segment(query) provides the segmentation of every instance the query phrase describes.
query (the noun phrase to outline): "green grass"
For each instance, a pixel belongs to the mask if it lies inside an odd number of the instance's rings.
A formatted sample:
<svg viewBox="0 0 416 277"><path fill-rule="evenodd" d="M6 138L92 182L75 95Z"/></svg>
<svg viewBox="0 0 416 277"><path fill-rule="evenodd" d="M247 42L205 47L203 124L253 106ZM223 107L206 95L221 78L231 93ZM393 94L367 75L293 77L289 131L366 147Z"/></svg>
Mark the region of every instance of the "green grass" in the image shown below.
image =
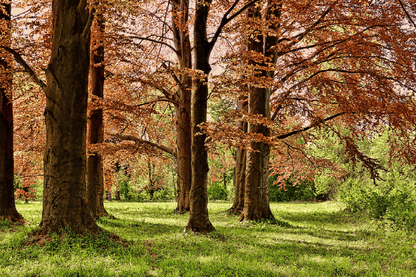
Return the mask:
<svg viewBox="0 0 416 277"><path fill-rule="evenodd" d="M389 232L378 230L358 217L343 213L340 205L334 202L318 203L272 203L271 207L278 224L254 223L241 224L237 221L238 217L228 215L222 212L230 207L231 203L209 203L210 218L217 231L206 236L184 233L183 228L189 216L174 214L175 203L131 203L105 202L106 209L118 219L103 218L99 222L101 227L120 236L128 244L116 243L108 239L108 232L96 238L90 236L79 238L67 231L64 236L53 235L53 240L43 246L33 245L28 246L28 234L31 230L36 229L41 217L41 203L18 204L17 208L31 224L23 227L10 226L0 221L0 276L416 276L416 236L397 232Z"/></svg>

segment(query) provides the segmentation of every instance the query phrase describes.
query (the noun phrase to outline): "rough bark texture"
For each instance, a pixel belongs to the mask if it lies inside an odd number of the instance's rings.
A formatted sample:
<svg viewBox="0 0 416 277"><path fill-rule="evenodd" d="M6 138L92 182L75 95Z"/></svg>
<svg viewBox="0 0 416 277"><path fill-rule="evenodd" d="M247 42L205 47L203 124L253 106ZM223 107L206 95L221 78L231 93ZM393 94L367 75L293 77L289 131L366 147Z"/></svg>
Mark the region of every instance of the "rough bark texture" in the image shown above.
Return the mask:
<svg viewBox="0 0 416 277"><path fill-rule="evenodd" d="M91 63L90 67L91 77L91 94L103 99L104 85L104 35L105 27L102 15L96 11L95 20L92 30L91 49ZM103 167L102 154L100 153L95 153L88 156L87 165L87 203L90 211L94 218L97 218L108 215L108 214L104 207L103 197L104 189ZM87 142L91 144L99 143L103 143L104 138L103 111L101 107L100 109L90 111L89 118L89 122L87 136Z"/></svg>
<svg viewBox="0 0 416 277"><path fill-rule="evenodd" d="M272 219L274 218L270 209L269 200L269 190L268 185L270 146L262 142L252 142L250 146L252 150L247 152L246 180L244 206L243 213L240 220L244 221L249 220L259 221L265 219ZM270 97L270 90L267 88L253 86L249 94L248 109L251 114L258 114L270 119L270 109L269 105ZM272 57L272 63L276 63L276 57L274 53L270 53L271 49L277 42L276 36L264 38L260 31L248 43L248 50ZM249 124L247 132L261 134L266 137L270 137L270 131L268 127L260 124ZM267 17L273 16L276 17L280 16L280 5L269 2L267 7L266 14ZM247 15L249 19L261 19L261 6L253 6L249 8ZM273 77L274 73L265 71L261 71L256 75L259 77ZM259 64L253 61L254 66ZM274 29L278 26L272 26Z"/></svg>
<svg viewBox="0 0 416 277"><path fill-rule="evenodd" d="M244 202L246 170L246 159L247 149L238 148L236 154L236 165L234 171L235 192L235 196L233 205L228 211L233 214L242 214L244 207ZM244 96L239 99L237 106L237 109L242 110L247 110L247 97ZM243 132L247 132L247 122L239 122L238 126Z"/></svg>
<svg viewBox="0 0 416 277"><path fill-rule="evenodd" d="M263 142L252 142L250 146L252 150L248 151L247 155L245 197L243 213L241 219L242 221L250 220L259 221L265 219L273 219L269 204L268 185L268 180L269 156L269 146ZM264 102L269 100L269 94L267 89L261 88L252 88L249 97L249 112L255 114L260 114L266 117L269 112ZM266 136L268 131L266 126L257 124L249 124L248 131L254 133L260 133Z"/></svg>
<svg viewBox="0 0 416 277"><path fill-rule="evenodd" d="M190 196L190 215L188 223L185 229L200 233L208 233L215 230L209 219L208 214L207 177L209 171L207 150L205 146L206 135L201 130L199 125L206 122L207 116L208 82L208 75L211 69L209 63L209 59L212 48L212 44L208 43L206 30L207 26L207 20L210 1L197 0L196 5L196 11L194 32L195 68L205 73L204 78L195 78L195 88L192 109L192 182Z"/></svg>
<svg viewBox="0 0 416 277"><path fill-rule="evenodd" d="M13 146L13 113L11 87L12 85L12 77L9 66L10 62L10 55L5 51L0 49L0 219L7 219L13 222L21 221L23 218L17 211L15 206L14 189L14 169ZM0 37L1 39L0 46L10 46L11 31L10 26L10 18L11 4L0 4Z"/></svg>
<svg viewBox="0 0 416 277"><path fill-rule="evenodd" d="M191 186L192 167L191 162L191 146L192 142L191 121L191 99L192 79L187 73L179 76L180 87L175 99L178 104L175 105L176 123L177 147L178 176L177 181L177 206L176 211L179 213L184 213L190 210L189 194ZM188 22L189 0L173 0L174 7L172 11L174 38L175 50L176 48L180 69L192 69L191 45L187 26Z"/></svg>
<svg viewBox="0 0 416 277"><path fill-rule="evenodd" d="M51 58L46 73L47 78L45 119L46 123L46 144L44 156L44 174L45 178L43 208L40 233L57 232L63 228L68 227L81 234L87 231L94 233L100 232L100 228L95 222L88 209L85 198L86 192L86 135L87 113L88 78L90 59L90 28L92 17L87 7L87 0L54 0L52 4L53 26L52 49Z"/></svg>

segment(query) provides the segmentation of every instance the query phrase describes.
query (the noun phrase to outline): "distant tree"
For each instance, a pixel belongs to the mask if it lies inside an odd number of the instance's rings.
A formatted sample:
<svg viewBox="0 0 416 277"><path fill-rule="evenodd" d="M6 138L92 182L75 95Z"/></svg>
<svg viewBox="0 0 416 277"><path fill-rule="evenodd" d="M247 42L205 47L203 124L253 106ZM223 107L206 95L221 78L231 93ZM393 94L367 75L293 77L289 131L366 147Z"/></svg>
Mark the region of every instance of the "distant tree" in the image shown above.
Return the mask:
<svg viewBox="0 0 416 277"><path fill-rule="evenodd" d="M95 6L95 19L92 26L91 49L91 63L90 67L91 93L92 97L96 97L99 99L103 99L104 93L104 82L105 78L104 73L105 66L104 53L104 43L105 21L101 6ZM88 155L87 164L87 203L92 214L96 218L108 215L107 211L105 210L103 201L104 191L103 154L100 151L96 151ZM90 144L104 143L104 137L103 110L101 106L98 108L91 108L88 118L89 122L87 136L87 143Z"/></svg>

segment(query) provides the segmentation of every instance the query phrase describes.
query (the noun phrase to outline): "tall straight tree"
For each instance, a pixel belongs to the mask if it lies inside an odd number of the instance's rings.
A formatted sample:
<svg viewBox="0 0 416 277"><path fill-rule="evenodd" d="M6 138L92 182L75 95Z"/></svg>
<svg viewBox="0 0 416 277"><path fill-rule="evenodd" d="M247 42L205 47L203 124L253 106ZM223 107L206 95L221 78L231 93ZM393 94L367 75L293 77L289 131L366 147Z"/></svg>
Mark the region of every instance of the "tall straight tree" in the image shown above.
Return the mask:
<svg viewBox="0 0 416 277"><path fill-rule="evenodd" d="M256 1L249 2L239 9L235 9L241 1L237 0L232 3L227 3L227 9L222 18L220 23L211 39L208 39L208 19L210 12L212 0L196 0L194 28L194 49L195 55L194 68L197 72L197 76L194 79L194 91L192 107L192 180L190 196L190 215L188 223L185 228L194 232L208 233L215 230L210 221L208 215L207 177L209 169L208 162L208 152L205 143L207 137L200 125L207 123L207 110L209 75L211 71L210 58L213 49L224 27L232 20L243 12Z"/></svg>
<svg viewBox="0 0 416 277"><path fill-rule="evenodd" d="M234 201L232 207L228 211L233 214L242 214L244 207L245 184L246 178L246 161L247 149L242 147L238 147L236 151L235 161L234 176L235 194ZM247 96L243 95L243 96L239 97L237 101L237 110L242 111L247 111ZM248 125L247 122L239 121L238 124L238 128L244 133L246 133Z"/></svg>
<svg viewBox="0 0 416 277"><path fill-rule="evenodd" d="M186 212L190 210L189 194L191 186L192 167L191 166L191 145L192 141L191 124L191 111L192 77L187 73L192 67L192 53L188 27L189 13L189 0L172 0L173 4L172 15L172 25L174 43L179 64L179 69L182 70L178 81L179 85L178 91L175 97L175 105L177 148L176 155L178 168L177 187L178 198L176 211L180 213Z"/></svg>
<svg viewBox="0 0 416 277"><path fill-rule="evenodd" d="M244 208L241 220L256 220L269 219L273 218L269 204L269 183L268 179L269 173L269 168L270 146L266 143L262 141L253 141L250 145L251 150L247 152L246 178L244 195ZM249 36L247 50L254 52L255 59L251 62L255 68L257 67L255 75L262 80L266 79L273 80L274 76L274 66L276 62L277 56L274 49L278 42L278 38L276 34L278 33L281 5L281 1L269 0L266 4L266 19L272 32L268 33L264 36L262 30L254 28L253 33ZM259 115L270 120L270 88L262 84L260 85L254 84L250 89L248 100L248 113L255 115ZM267 138L270 137L270 129L265 124L259 123L249 123L248 128L248 132L254 134L260 134ZM257 22L261 22L262 12L262 5L255 5L249 8L247 15L249 21L253 20Z"/></svg>
<svg viewBox="0 0 416 277"><path fill-rule="evenodd" d="M209 168L208 163L208 154L205 145L206 135L201 131L200 124L206 123L207 115L208 83L208 75L211 70L209 59L212 49L214 40L209 43L207 35L207 20L210 8L211 0L206 1L200 0L196 0L196 10L194 30L195 67L203 76L195 79L195 86L194 97L192 106L193 110L192 117L192 179L190 195L190 215L188 223L185 228L196 232L207 233L215 230L209 219L208 214L207 177Z"/></svg>
<svg viewBox="0 0 416 277"><path fill-rule="evenodd" d="M45 111L46 129L46 143L44 157L44 193L42 219L40 224L41 232L56 232L65 227L69 227L79 234L88 231L95 233L99 232L100 228L95 222L87 206L85 198L86 192L86 136L88 85L88 78L90 63L90 31L93 18L92 13L88 8L87 0L53 0L52 5L53 28L52 33L52 51L50 60L46 73L47 82L46 91L46 107Z"/></svg>
<svg viewBox="0 0 416 277"><path fill-rule="evenodd" d="M14 169L13 146L13 117L12 94L12 76L10 68L11 58L9 53L0 48L0 219L7 219L13 222L23 220L23 217L17 211L15 206L14 191ZM11 5L10 1L1 0L0 5L0 46L5 47L10 47L11 41Z"/></svg>
<svg viewBox="0 0 416 277"><path fill-rule="evenodd" d="M103 14L99 7L97 7L94 17L94 22L92 26L91 45L91 62L90 69L91 91L92 95L102 99L104 95L104 53L104 40L105 24ZM87 204L94 218L108 215L107 211L105 210L103 201L104 191L103 164L102 154L99 152L89 154L87 161ZM87 143L91 144L102 143L104 142L103 108L91 110L88 118L89 122L87 136Z"/></svg>

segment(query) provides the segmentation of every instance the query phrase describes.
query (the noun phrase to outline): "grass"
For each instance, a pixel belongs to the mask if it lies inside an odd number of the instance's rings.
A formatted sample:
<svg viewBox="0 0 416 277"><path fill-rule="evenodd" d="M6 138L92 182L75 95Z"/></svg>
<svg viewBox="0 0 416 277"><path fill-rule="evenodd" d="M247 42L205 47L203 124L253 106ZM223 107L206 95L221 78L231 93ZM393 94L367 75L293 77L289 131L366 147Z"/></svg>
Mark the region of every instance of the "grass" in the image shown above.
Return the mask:
<svg viewBox="0 0 416 277"><path fill-rule="evenodd" d="M343 213L340 205L334 202L316 203L272 203L271 207L276 219L275 224L259 223L250 223L242 224L237 221L238 217L228 215L222 212L230 207L230 203L209 203L210 218L217 231L206 236L184 233L183 228L189 216L174 214L175 203L131 203L105 202L106 209L118 219L103 218L99 220L99 225L108 231L118 234L128 244L116 243L108 239L109 233L104 233L98 237L87 236L81 238L73 235L69 229L61 237L54 235L52 241L46 242L43 246L28 244L28 233L36 228L41 216L41 203L18 204L17 208L31 224L26 226L15 227L0 221L0 276L416 276L416 245L415 236L398 232L389 232L378 230L370 224L357 217Z"/></svg>

